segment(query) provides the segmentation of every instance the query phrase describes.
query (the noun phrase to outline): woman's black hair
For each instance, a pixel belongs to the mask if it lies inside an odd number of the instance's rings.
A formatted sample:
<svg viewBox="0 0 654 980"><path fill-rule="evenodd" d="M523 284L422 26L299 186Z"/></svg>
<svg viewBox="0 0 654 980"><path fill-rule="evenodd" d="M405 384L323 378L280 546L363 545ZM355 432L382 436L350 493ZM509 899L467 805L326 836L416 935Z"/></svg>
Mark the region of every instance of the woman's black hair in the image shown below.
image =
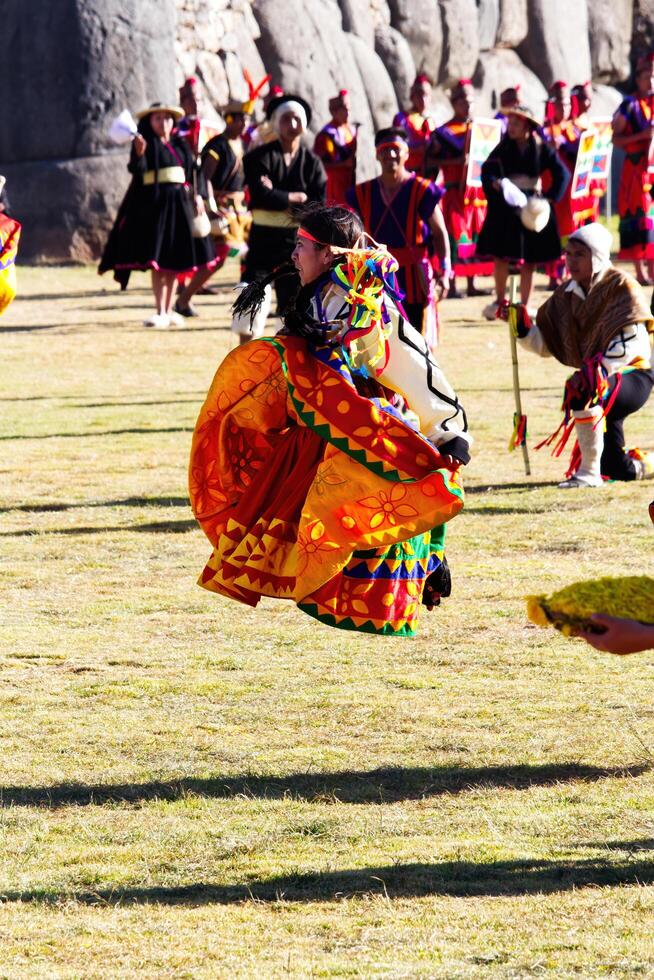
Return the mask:
<svg viewBox="0 0 654 980"><path fill-rule="evenodd" d="M320 243L346 248L355 248L364 232L364 228L360 218L356 213L344 207L327 205L317 202L309 202L293 209L292 213L295 220Z"/></svg>
<svg viewBox="0 0 654 980"><path fill-rule="evenodd" d="M153 130L151 123L151 113L149 113L139 120L137 127L138 132L144 137L147 143L151 162L151 168L154 172L154 195L157 200L159 196L159 172L161 165L161 142Z"/></svg>
<svg viewBox="0 0 654 980"><path fill-rule="evenodd" d="M364 227L358 215L346 208L338 206L331 206L315 202L310 202L292 209L293 218L322 245L331 245L343 248L355 248L364 233ZM233 313L237 315L249 314L251 324L263 303L265 295L265 288L277 278L294 273L296 268L290 261L277 267L267 276L249 283L242 291L232 307ZM337 255L335 262L340 261Z"/></svg>

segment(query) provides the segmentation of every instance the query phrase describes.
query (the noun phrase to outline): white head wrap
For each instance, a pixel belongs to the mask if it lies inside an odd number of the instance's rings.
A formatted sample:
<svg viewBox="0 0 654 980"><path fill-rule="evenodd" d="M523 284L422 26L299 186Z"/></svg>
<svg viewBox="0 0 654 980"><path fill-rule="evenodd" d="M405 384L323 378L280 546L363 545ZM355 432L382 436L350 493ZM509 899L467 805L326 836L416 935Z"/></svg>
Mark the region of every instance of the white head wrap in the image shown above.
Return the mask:
<svg viewBox="0 0 654 980"><path fill-rule="evenodd" d="M569 236L568 241L578 241L590 250L592 258L592 271L594 276L602 272L611 265L610 257L612 242L612 235L605 227L598 223L592 223L581 227Z"/></svg>
<svg viewBox="0 0 654 980"><path fill-rule="evenodd" d="M302 132L306 131L308 123L305 110L301 104L293 100L289 100L281 103L273 112L270 120L272 127L276 133L279 133L279 122L282 116L289 112L293 112L300 120L302 127Z"/></svg>

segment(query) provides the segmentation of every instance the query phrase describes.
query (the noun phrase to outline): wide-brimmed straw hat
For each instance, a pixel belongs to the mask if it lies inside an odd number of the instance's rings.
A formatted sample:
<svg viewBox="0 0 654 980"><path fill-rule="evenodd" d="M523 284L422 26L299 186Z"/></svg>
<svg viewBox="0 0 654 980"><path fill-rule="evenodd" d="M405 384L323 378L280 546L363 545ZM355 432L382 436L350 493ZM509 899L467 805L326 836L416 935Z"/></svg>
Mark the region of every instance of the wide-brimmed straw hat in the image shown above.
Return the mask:
<svg viewBox="0 0 654 980"><path fill-rule="evenodd" d="M251 115L250 103L237 100L230 100L227 104L220 108L220 112L222 116L239 114L244 115Z"/></svg>
<svg viewBox="0 0 654 980"><path fill-rule="evenodd" d="M184 117L184 112L181 107L159 102L154 102L148 107L136 113L136 118L139 122L148 115L157 112L163 112L171 114L176 122Z"/></svg>
<svg viewBox="0 0 654 980"><path fill-rule="evenodd" d="M520 209L520 219L524 227L531 231L538 233L544 230L550 220L551 207L548 200L537 195L534 195L528 198L527 203Z"/></svg>
<svg viewBox="0 0 654 980"><path fill-rule="evenodd" d="M524 104L520 104L515 106L507 108L503 110L505 115L514 115L522 118L526 120L536 128L540 127L542 123L536 119L534 114L530 108Z"/></svg>

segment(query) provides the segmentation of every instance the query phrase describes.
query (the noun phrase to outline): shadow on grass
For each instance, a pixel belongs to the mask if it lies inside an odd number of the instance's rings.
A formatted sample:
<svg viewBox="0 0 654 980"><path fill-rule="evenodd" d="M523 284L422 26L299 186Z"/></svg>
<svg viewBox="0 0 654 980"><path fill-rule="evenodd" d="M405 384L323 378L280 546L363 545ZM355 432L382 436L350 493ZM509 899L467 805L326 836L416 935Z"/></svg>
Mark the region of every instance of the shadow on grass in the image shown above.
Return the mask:
<svg viewBox="0 0 654 980"><path fill-rule="evenodd" d="M433 895L467 897L496 896L518 896L563 892L587 887L631 885L646 885L654 883L654 862L641 860L613 863L595 859L557 861L529 859L483 863L452 861L433 864L415 863L335 871L285 875L239 884L223 884L202 882L170 887L123 887L83 892L41 889L3 892L0 901L26 901L52 903L74 900L80 903L117 905L130 904L196 905L241 903L246 901L269 902L331 902L359 896L379 895L388 899L422 897Z"/></svg>
<svg viewBox="0 0 654 980"><path fill-rule="evenodd" d="M51 323L53 324L41 325L30 325L0 326L0 333L15 333L45 331L60 328L68 325L61 323Z"/></svg>
<svg viewBox="0 0 654 980"><path fill-rule="evenodd" d="M108 525L93 527L78 527L42 529L27 529L5 532L0 532L0 538L11 538L32 537L50 535L80 536L85 535L98 535L117 532L138 533L185 533L199 527L195 519L184 519L186 520L150 522L142 524L124 525Z"/></svg>
<svg viewBox="0 0 654 980"><path fill-rule="evenodd" d="M152 800L177 800L189 795L221 799L244 797L275 800L288 798L313 802L336 802L362 804L380 804L421 799L482 789L502 789L525 790L535 787L574 782L594 782L606 779L639 776L653 768L646 764L623 767L602 768L574 763L545 765L503 766L471 768L447 767L384 768L368 771L346 771L319 773L302 773L279 776L244 775L232 777L197 778L141 783L88 785L71 783L40 787L20 786L0 786L0 807L39 806L52 809L68 806L100 805L111 802L140 804Z"/></svg>
<svg viewBox="0 0 654 980"><path fill-rule="evenodd" d="M614 851L623 850L629 852L633 852L647 850L654 850L654 839L645 838L629 841L615 841L585 842L574 845L577 847L604 849Z"/></svg>
<svg viewBox="0 0 654 980"><path fill-rule="evenodd" d="M180 433L192 433L194 428L185 426L173 427L151 428L138 427L126 428L114 430L61 433L53 433L37 435L28 434L16 435L6 435L0 436L0 441L42 440L63 438L74 439L102 437L126 434L157 434Z"/></svg>
<svg viewBox="0 0 654 980"><path fill-rule="evenodd" d="M540 481L513 483L497 483L491 484L470 486L466 485L465 490L466 496L496 491L525 490L540 489L550 487L554 487L555 484L553 480L547 481Z"/></svg>
<svg viewBox="0 0 654 980"><path fill-rule="evenodd" d="M93 408L154 406L165 405L173 405L187 403L197 405L199 410L202 396L195 398L183 398L163 400L120 401L93 402L89 403L80 401L79 403L69 406L72 410Z"/></svg>
<svg viewBox="0 0 654 980"><path fill-rule="evenodd" d="M0 513L16 512L29 513L39 513L62 512L76 509L99 508L128 507L186 507L190 506L188 497L180 497L163 496L159 497L133 497L113 500L67 503L58 502L33 504L18 504L0 508Z"/></svg>
<svg viewBox="0 0 654 980"><path fill-rule="evenodd" d="M82 299L105 298L114 294L120 296L120 292L116 287L116 290L111 289L89 290L73 292L63 292L21 295L17 298L20 304L33 301L42 301L76 299ZM151 291L146 288L136 288L129 291L133 296L138 295L151 296Z"/></svg>
<svg viewBox="0 0 654 980"><path fill-rule="evenodd" d="M93 394L95 395L72 394L66 395L57 394L41 396L24 396L0 397L0 402L22 402L45 401L78 401L82 400L86 397L92 397L104 399L115 399L115 393L108 395ZM203 398L206 394L206 390L192 390L180 392L168 392L169 394L192 395L197 395ZM117 402L109 401L100 403L97 407L103 407L104 404L128 405L137 404L150 404L147 402ZM92 405L87 407L96 407L96 405Z"/></svg>
<svg viewBox="0 0 654 980"><path fill-rule="evenodd" d="M553 510L551 506L530 507L529 506L521 507L512 507L492 506L466 506L461 514L468 515L472 514L479 515L503 515L526 514L536 514L549 513Z"/></svg>

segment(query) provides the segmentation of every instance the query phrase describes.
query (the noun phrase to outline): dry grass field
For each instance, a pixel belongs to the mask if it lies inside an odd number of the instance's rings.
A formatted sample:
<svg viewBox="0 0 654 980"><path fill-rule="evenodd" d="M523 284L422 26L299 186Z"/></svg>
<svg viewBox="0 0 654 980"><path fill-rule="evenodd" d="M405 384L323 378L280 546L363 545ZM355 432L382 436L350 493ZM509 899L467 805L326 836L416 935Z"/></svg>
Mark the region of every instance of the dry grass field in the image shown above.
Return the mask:
<svg viewBox="0 0 654 980"><path fill-rule="evenodd" d="M454 577L454 596L425 619L415 640L361 636L322 627L290 605L268 601L253 611L204 592L194 583L210 551L186 504L186 465L193 423L216 366L228 348L229 267L220 296L199 298L202 317L183 328L154 333L139 325L151 306L146 278L138 275L126 295L89 268L20 268L20 296L0 323L0 638L0 977L477 977L654 975L654 654L618 659L526 623L524 595L599 574L653 572L654 530L646 514L654 483L565 492L555 487L566 466L532 447L558 424L564 368L523 354L521 368L532 450L532 476L525 479L521 455L507 452L513 408L507 328L478 318L484 299L447 302L440 359L465 403L476 443L466 482L466 508L450 527L448 554ZM654 448L653 403L628 426L629 441Z"/></svg>

